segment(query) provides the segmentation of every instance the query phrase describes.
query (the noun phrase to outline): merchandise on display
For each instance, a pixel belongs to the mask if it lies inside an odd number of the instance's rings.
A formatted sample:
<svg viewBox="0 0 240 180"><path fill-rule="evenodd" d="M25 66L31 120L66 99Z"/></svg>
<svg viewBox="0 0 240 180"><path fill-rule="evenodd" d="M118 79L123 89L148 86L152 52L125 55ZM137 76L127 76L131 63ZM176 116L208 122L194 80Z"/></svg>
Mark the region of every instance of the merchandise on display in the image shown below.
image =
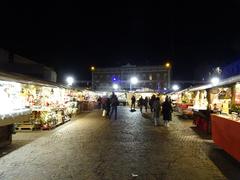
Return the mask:
<svg viewBox="0 0 240 180"><path fill-rule="evenodd" d="M96 101L96 93L87 90L83 91L61 87L54 86L35 83L31 81L31 84L25 83L12 82L8 81L0 81L0 94L1 98L0 105L0 120L5 120L0 123L3 123L1 124L12 123L10 122L17 123L17 126L26 125L32 126L35 128L39 128L42 126L48 126L53 127L64 122L69 120L73 115L78 113L80 109L79 102L92 103L91 109L95 108L94 107L94 101ZM21 115L21 120L17 120ZM8 121L4 121L7 119Z"/></svg>
<svg viewBox="0 0 240 180"><path fill-rule="evenodd" d="M22 116L27 115L31 113L31 111L30 109L25 107L23 99L19 95L21 91L21 85L18 83L10 82L0 81L0 95L1 99L0 104L0 119L2 120L12 118L17 118L18 116Z"/></svg>

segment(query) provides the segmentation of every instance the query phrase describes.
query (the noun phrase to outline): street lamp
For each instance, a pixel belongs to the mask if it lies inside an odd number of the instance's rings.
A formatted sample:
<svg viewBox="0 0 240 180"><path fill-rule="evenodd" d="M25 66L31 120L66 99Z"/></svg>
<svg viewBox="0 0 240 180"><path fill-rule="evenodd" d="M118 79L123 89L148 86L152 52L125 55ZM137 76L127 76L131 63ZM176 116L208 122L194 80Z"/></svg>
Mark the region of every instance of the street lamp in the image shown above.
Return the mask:
<svg viewBox="0 0 240 180"><path fill-rule="evenodd" d="M74 78L70 76L66 78L66 81L69 86L73 86L72 85L74 82Z"/></svg>
<svg viewBox="0 0 240 180"><path fill-rule="evenodd" d="M170 62L166 62L165 65L164 65L167 71L168 75L168 86L167 84L168 88L170 88L170 84L171 76L170 78L171 74L170 72L172 67L172 66Z"/></svg>
<svg viewBox="0 0 240 180"><path fill-rule="evenodd" d="M175 91L179 90L179 86L175 84L172 86L173 91L174 90Z"/></svg>
<svg viewBox="0 0 240 180"><path fill-rule="evenodd" d="M95 71L95 67L93 66L91 66L91 71Z"/></svg>
<svg viewBox="0 0 240 180"><path fill-rule="evenodd" d="M95 72L95 68L96 67L92 66L91 66L90 70L91 68L92 77L92 81L91 86L92 84L92 91L94 88L93 76L94 70Z"/></svg>
<svg viewBox="0 0 240 180"><path fill-rule="evenodd" d="M136 77L132 77L130 81L131 81L131 84L137 84L138 83L138 79Z"/></svg>
<svg viewBox="0 0 240 180"><path fill-rule="evenodd" d="M219 83L220 79L218 77L214 77L211 79L211 83L214 85L217 85Z"/></svg>
<svg viewBox="0 0 240 180"><path fill-rule="evenodd" d="M172 67L171 66L171 65L168 61L166 64L165 62L165 67L168 68Z"/></svg>
<svg viewBox="0 0 240 180"><path fill-rule="evenodd" d="M132 83L134 85L138 83L138 81L137 77L132 77L130 80L130 92L132 89Z"/></svg>
<svg viewBox="0 0 240 180"><path fill-rule="evenodd" d="M113 84L113 86L112 86L114 90L117 90L119 88L118 84Z"/></svg>

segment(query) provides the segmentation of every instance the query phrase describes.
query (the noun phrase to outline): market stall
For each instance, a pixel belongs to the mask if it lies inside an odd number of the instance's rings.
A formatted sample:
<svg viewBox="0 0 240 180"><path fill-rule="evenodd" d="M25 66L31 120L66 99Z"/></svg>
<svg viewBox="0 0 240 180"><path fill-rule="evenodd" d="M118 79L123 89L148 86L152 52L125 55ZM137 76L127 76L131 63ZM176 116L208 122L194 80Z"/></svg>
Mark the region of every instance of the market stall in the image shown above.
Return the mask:
<svg viewBox="0 0 240 180"><path fill-rule="evenodd" d="M31 118L27 121L22 122L17 124L16 129L18 130L22 130L45 129L50 129L55 127L63 123L67 120L69 120L69 119L66 115L70 114L65 112L70 110L67 109L72 107L69 103L70 99L67 92L64 88L60 88L56 86L49 86L23 84L22 87L22 92L20 96L24 99L26 105L29 106L32 111Z"/></svg>
<svg viewBox="0 0 240 180"><path fill-rule="evenodd" d="M240 118L236 116L234 117L235 116L217 115L213 114L211 115L212 127L212 137L215 144L222 148L236 159L239 161L240 161L240 138L239 134L240 130Z"/></svg>
<svg viewBox="0 0 240 180"><path fill-rule="evenodd" d="M230 112L232 108L233 109L235 103L233 102L237 102L239 98L239 96L238 92L240 92L238 89L239 85L236 84L237 80L235 77L234 77L224 80L217 84L211 84L200 86L201 87L192 88L189 90L195 93L193 110L194 108L194 124L196 124L197 128L202 131L207 133L211 133L211 118L210 114L212 113L229 115ZM236 97L236 100L234 100L234 97Z"/></svg>
<svg viewBox="0 0 240 180"><path fill-rule="evenodd" d="M192 118L193 114L193 110L192 112L193 106L193 92L190 92L189 89L185 89L183 90L171 93L168 95L171 97L174 109L176 112L180 113L181 117L189 119L190 118Z"/></svg>
<svg viewBox="0 0 240 180"><path fill-rule="evenodd" d="M0 105L0 147L5 145L11 143L12 132L17 130L50 129L55 127L69 120L81 110L80 102L87 103L87 110L93 110L96 105L96 96L95 92L89 91L82 91L64 86L53 82L48 82L31 78L27 76L16 74L11 74L3 72L0 72L0 94L1 98Z"/></svg>
<svg viewBox="0 0 240 180"><path fill-rule="evenodd" d="M215 144L216 144L223 149L232 156L239 161L240 159L240 137L238 132L240 131L240 97L239 99L240 91L240 84L236 81L240 81L240 77L234 82L225 81L224 86L224 88L220 88L218 93L219 95L213 102L214 107L212 109L218 114L213 114L211 115L212 131L212 137Z"/></svg>
<svg viewBox="0 0 240 180"><path fill-rule="evenodd" d="M0 126L3 126L9 124L9 123L12 124L16 122L27 120L29 117L30 112L31 114L31 110L29 107L25 106L24 102L21 97L20 95L21 89L21 84L19 83L12 82L0 81L0 95L1 99L0 104Z"/></svg>
<svg viewBox="0 0 240 180"><path fill-rule="evenodd" d="M79 103L78 107L79 107L81 112L88 112L93 110L97 108L97 98L99 97L98 94L92 91L86 90L85 89L82 93L82 94L79 100L80 100Z"/></svg>
<svg viewBox="0 0 240 180"><path fill-rule="evenodd" d="M196 126L198 130L203 131L201 132L209 133L211 121L210 120L210 113L208 109L208 101L207 96L208 91L205 89L201 89L194 92L193 109L193 122Z"/></svg>
<svg viewBox="0 0 240 180"><path fill-rule="evenodd" d="M0 147L4 146L11 143L12 133L14 131L13 126L13 124L17 122L21 122L25 121L29 119L31 113L31 109L25 106L24 103L19 95L21 91L21 85L22 84L13 82L5 81L0 81L0 98L1 96L0 105Z"/></svg>

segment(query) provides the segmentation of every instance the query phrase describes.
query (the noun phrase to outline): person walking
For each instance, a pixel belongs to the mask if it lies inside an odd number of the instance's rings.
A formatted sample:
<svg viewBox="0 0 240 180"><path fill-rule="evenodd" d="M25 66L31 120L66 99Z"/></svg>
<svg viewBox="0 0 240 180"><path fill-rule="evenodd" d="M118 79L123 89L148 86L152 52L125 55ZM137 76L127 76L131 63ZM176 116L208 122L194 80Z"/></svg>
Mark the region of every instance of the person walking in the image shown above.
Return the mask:
<svg viewBox="0 0 240 180"><path fill-rule="evenodd" d="M106 102L106 108L105 106L106 110L106 117L109 117L110 116L109 112L110 114L111 106L111 101L109 97L107 97Z"/></svg>
<svg viewBox="0 0 240 180"><path fill-rule="evenodd" d="M135 107L136 99L134 95L132 95L131 100L131 110L135 110Z"/></svg>
<svg viewBox="0 0 240 180"><path fill-rule="evenodd" d="M172 110L173 112L172 106L170 102L168 97L166 97L165 100L162 105L162 109L164 124L165 126L169 127L169 121L173 120L172 119Z"/></svg>
<svg viewBox="0 0 240 180"><path fill-rule="evenodd" d="M105 117L106 117L106 114L107 110L106 105L107 97L103 97L102 99L101 97L101 104L103 111L102 112L102 116Z"/></svg>
<svg viewBox="0 0 240 180"><path fill-rule="evenodd" d="M102 97L100 95L97 100L98 105L98 109L102 109Z"/></svg>
<svg viewBox="0 0 240 180"><path fill-rule="evenodd" d="M111 111L109 116L110 120L113 113L114 111L115 115L115 121L117 118L117 107L119 104L118 98L117 97L114 92L113 92L110 98L111 106Z"/></svg>
<svg viewBox="0 0 240 180"><path fill-rule="evenodd" d="M149 105L152 113L154 111L153 106L154 102L156 98L155 94L154 96L153 94L150 100L149 101Z"/></svg>
<svg viewBox="0 0 240 180"><path fill-rule="evenodd" d="M141 97L143 96L141 96L138 101L140 109L141 114L142 113L142 109L144 105L144 99Z"/></svg>
<svg viewBox="0 0 240 180"><path fill-rule="evenodd" d="M148 97L146 96L144 100L145 113L146 112L147 114L148 102Z"/></svg>
<svg viewBox="0 0 240 180"><path fill-rule="evenodd" d="M160 124L160 111L161 107L160 103L160 99L158 96L155 101L153 106L154 110L154 124L155 126L159 126Z"/></svg>

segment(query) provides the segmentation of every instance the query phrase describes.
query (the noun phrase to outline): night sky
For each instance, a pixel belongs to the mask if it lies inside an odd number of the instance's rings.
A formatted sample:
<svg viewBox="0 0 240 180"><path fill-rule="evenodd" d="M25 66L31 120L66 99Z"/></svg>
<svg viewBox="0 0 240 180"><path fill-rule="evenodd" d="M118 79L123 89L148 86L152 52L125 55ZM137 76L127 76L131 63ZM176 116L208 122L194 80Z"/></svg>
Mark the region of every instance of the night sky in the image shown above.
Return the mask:
<svg viewBox="0 0 240 180"><path fill-rule="evenodd" d="M92 64L98 67L111 67L123 65L128 63L139 65L149 65L162 64L169 59L173 64L174 79L193 79L197 80L207 77L207 73L212 67L224 65L240 58L240 2L230 0L221 2L219 1L189 1L185 3L182 1L169 1L162 3L155 4L150 1L143 3L130 1L128 2L119 1L119 3L86 1L76 4L69 0L64 2L54 1L45 4L33 2L31 4L20 1L17 3L1 4L0 9L1 21L0 30L1 34L0 47L10 50L36 61L47 65L57 70L59 76L59 80L63 79L67 74L71 74L80 80L91 79L89 68Z"/></svg>

